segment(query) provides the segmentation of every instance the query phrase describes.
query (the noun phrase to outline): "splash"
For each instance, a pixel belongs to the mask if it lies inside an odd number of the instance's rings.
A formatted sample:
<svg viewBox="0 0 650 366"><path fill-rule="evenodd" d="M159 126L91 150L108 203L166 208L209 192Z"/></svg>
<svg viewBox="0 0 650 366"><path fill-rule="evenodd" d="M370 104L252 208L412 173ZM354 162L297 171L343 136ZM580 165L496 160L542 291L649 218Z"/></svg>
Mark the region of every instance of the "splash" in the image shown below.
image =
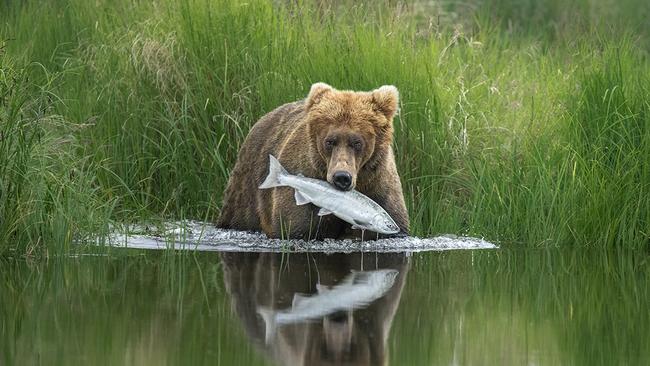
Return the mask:
<svg viewBox="0 0 650 366"><path fill-rule="evenodd" d="M329 239L316 241L269 239L261 233L220 229L209 223L194 221L182 221L180 222L169 222L162 225L131 225L114 229L107 242L109 246L139 249L165 249L207 251L217 251L286 252L326 252L330 253L339 252L347 253L354 252L411 252L468 249L495 249L496 245L479 238L445 235L428 238L406 237L363 241L348 239L341 240Z"/></svg>

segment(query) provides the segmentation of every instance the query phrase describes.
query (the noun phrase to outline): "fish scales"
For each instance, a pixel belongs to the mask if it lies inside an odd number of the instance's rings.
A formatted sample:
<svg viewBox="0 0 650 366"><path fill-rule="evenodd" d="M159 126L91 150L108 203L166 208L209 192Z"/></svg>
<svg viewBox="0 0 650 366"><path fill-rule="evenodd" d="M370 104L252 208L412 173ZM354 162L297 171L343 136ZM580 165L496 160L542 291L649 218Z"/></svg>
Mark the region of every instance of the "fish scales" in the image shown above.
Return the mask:
<svg viewBox="0 0 650 366"><path fill-rule="evenodd" d="M322 216L332 214L351 224L353 229L367 230L383 234L393 234L399 232L399 227L390 216L380 205L356 190L342 191L335 188L325 181L288 173L274 156L269 155L270 160L269 173L266 179L258 188L265 189L282 186L288 186L295 190L296 205L311 203L322 208L317 215Z"/></svg>

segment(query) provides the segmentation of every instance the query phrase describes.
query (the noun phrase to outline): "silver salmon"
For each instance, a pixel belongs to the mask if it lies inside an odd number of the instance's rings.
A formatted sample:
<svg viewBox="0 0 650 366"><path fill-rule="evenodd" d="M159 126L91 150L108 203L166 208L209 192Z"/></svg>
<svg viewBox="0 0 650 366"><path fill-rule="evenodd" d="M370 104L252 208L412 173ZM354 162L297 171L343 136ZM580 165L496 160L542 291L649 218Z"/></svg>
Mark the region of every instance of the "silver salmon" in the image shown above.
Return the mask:
<svg viewBox="0 0 650 366"><path fill-rule="evenodd" d="M331 214L351 224L353 229L368 230L383 234L391 234L398 233L400 229L391 217L380 205L356 190L344 191L338 190L325 181L306 177L301 175L290 175L273 155L269 155L270 161L269 174L259 188L264 189L282 186L288 186L294 189L296 204L301 205L312 203L321 208L317 214L321 216Z"/></svg>
<svg viewBox="0 0 650 366"><path fill-rule="evenodd" d="M267 344L271 342L279 326L319 319L340 311L347 311L367 306L384 295L393 286L399 271L392 269L385 269L372 271L354 271L345 278L338 284L331 288L317 284L317 294L313 296L294 294L291 308L280 310L274 310L264 307L258 307L257 311L265 321L265 334Z"/></svg>

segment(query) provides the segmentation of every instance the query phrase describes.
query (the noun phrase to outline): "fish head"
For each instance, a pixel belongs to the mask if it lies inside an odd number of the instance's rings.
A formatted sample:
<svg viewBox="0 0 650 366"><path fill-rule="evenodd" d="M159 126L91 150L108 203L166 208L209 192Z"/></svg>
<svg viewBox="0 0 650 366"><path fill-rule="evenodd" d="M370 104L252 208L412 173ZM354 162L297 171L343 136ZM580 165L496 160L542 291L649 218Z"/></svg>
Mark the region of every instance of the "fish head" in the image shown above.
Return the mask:
<svg viewBox="0 0 650 366"><path fill-rule="evenodd" d="M400 271L393 269L381 269L383 270L378 270L367 272L368 276L367 281L382 289L386 291L392 287Z"/></svg>
<svg viewBox="0 0 650 366"><path fill-rule="evenodd" d="M399 273L400 272L394 269L387 269L382 271L386 272L385 273L385 278L391 283L393 283Z"/></svg>
<svg viewBox="0 0 650 366"><path fill-rule="evenodd" d="M383 234L394 234L399 232L400 230L399 226L395 223L393 219L386 213L381 213L374 216L370 223L370 230Z"/></svg>

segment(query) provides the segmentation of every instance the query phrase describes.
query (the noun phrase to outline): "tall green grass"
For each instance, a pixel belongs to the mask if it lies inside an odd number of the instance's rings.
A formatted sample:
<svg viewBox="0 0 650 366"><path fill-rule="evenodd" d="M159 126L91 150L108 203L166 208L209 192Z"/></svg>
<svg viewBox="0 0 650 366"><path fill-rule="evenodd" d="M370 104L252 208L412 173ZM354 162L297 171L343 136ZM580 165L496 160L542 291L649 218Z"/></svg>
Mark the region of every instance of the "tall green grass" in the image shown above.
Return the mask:
<svg viewBox="0 0 650 366"><path fill-rule="evenodd" d="M647 56L648 35L642 25L647 6L632 0L607 7L596 1L584 1L565 8L558 2L511 3L499 1L440 4L416 1L405 4L341 2L192 1L183 3L91 2L69 1L5 3L0 4L0 38L7 40L1 70L23 70L24 113L34 113L39 100L48 100L47 115L64 122L37 130L49 138L31 141L13 140L13 146L34 159L27 163L42 179L51 178L44 187L64 187L69 204L63 205L63 195L49 194L50 206L38 206L29 211L46 219L15 218L13 208L42 200L19 194L13 187L29 190L37 183L7 164L14 164L3 151L1 174L4 206L0 250L29 246L47 248L42 238L56 234L63 241L115 221L186 217L213 220L218 216L223 191L239 147L251 125L262 115L281 104L303 98L313 82L324 81L342 89L368 90L383 84L395 84L401 92L401 113L396 119L395 147L415 235L453 232L524 245L575 245L647 247L650 236L648 142L650 65ZM0 108L3 126L14 126L6 102ZM36 163L48 156L60 162L44 170ZM609 14L624 14L629 21L607 20ZM53 206L66 225L52 219ZM55 142L64 135L72 143ZM49 142L57 149L42 151Z"/></svg>
<svg viewBox="0 0 650 366"><path fill-rule="evenodd" d="M73 237L94 237L106 232L113 200L103 197L93 175L93 164L76 134L86 126L68 122L65 117L54 112L54 105L59 97L50 91L58 76L50 74L40 64L31 64L19 69L9 63L6 58L0 55L0 236L1 250L18 250L22 253L32 253L36 249L65 249ZM31 83L29 78L38 73L43 74L44 83Z"/></svg>

